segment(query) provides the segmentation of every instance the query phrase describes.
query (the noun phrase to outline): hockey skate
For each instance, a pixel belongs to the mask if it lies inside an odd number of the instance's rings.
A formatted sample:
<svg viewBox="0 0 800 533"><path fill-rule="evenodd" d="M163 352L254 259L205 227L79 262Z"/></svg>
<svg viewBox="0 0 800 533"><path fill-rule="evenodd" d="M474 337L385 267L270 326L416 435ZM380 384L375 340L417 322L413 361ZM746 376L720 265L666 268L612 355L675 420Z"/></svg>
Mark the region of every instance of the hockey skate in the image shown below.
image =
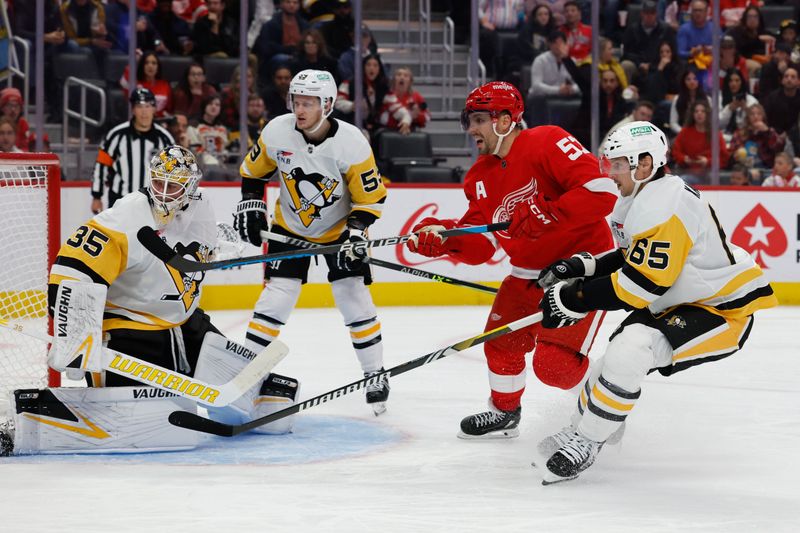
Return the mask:
<svg viewBox="0 0 800 533"><path fill-rule="evenodd" d="M604 443L589 440L576 431L567 443L562 446L547 461L542 483L544 486L574 479L582 472L592 465Z"/></svg>
<svg viewBox="0 0 800 533"><path fill-rule="evenodd" d="M519 436L519 430L518 428L521 417L521 406L512 411L504 411L497 409L490 399L489 406L489 410L484 412L469 416L462 420L460 426L461 429L457 436L463 439L482 439L513 438Z"/></svg>
<svg viewBox="0 0 800 533"><path fill-rule="evenodd" d="M386 411L386 402L388 398L390 390L390 386L388 382L388 376L385 376L382 380L367 386L366 391L366 403L371 406L375 415L378 416ZM368 378L385 371L383 367L380 370L372 372L365 372L363 377Z"/></svg>
<svg viewBox="0 0 800 533"><path fill-rule="evenodd" d="M545 458L549 458L572 438L577 429L576 426L571 425L563 428L557 433L548 436L541 440L537 445L537 450L540 455ZM620 442L624 436L625 428L625 421L614 431L604 444L610 445L614 445Z"/></svg>

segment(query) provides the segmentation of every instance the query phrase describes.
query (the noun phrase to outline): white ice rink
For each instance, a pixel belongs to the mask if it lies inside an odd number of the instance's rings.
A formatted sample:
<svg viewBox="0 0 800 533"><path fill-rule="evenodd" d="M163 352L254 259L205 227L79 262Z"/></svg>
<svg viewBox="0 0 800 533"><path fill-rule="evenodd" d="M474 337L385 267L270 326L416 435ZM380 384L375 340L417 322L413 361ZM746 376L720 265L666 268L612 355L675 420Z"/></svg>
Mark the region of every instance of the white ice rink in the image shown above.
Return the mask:
<svg viewBox="0 0 800 533"><path fill-rule="evenodd" d="M529 371L520 438L486 442L462 441L455 437L461 417L483 409L488 394L485 362L479 346L394 378L387 414L376 419L357 393L301 413L293 435L213 439L194 452L124 456L17 457L0 460L0 532L278 532L542 532L651 531L800 532L800 332L800 308L787 307L760 313L745 350L723 361L694 368L667 379L654 374L647 378L621 445L603 449L595 465L575 481L543 488L540 473L530 465L538 439L563 425L575 405L569 393L543 387ZM301 378L304 399L361 377L346 331L336 310L297 310L280 336L292 350L277 371ZM480 332L488 309L480 307L380 309L387 368ZM226 333L241 341L249 313L216 312L215 323ZM593 359L602 353L608 335L623 315L609 315L592 352Z"/></svg>

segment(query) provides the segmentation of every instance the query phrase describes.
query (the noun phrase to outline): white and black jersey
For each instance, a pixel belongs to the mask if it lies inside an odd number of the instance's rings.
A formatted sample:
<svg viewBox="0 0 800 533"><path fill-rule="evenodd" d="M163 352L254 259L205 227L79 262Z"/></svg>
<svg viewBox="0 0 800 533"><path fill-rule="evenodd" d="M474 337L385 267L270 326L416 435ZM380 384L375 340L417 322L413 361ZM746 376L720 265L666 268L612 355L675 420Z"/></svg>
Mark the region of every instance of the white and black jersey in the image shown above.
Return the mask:
<svg viewBox="0 0 800 533"><path fill-rule="evenodd" d="M147 171L149 160L163 148L174 143L172 136L164 127L154 124L148 132L140 132L136 130L132 120L120 124L110 130L101 144L93 171L92 192L93 198L102 198L105 186L108 185L110 190L110 205L117 198L142 188L150 184Z"/></svg>

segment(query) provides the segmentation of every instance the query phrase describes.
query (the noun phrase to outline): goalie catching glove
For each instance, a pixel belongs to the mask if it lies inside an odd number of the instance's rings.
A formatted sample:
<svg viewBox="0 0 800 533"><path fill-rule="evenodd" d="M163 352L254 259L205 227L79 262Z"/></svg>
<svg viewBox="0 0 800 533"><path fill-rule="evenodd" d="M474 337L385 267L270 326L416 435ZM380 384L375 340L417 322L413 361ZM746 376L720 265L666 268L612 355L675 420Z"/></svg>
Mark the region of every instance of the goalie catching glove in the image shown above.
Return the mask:
<svg viewBox="0 0 800 533"><path fill-rule="evenodd" d="M267 214L267 206L260 195L252 194L243 194L242 200L238 203L236 211L234 214L234 227L239 233L242 240L250 243L256 246L261 246L262 242L261 231L268 231Z"/></svg>
<svg viewBox="0 0 800 533"><path fill-rule="evenodd" d="M572 326L587 316L588 310L578 295L581 290L583 284L582 280L573 280L569 281L560 281L546 290L539 306L542 310L543 316L541 323L544 328L552 329Z"/></svg>
<svg viewBox="0 0 800 533"><path fill-rule="evenodd" d="M567 259L558 260L542 270L537 280L537 284L543 289L547 289L559 281L565 281L577 278L590 277L594 275L596 270L596 260L594 256L587 252L581 252Z"/></svg>

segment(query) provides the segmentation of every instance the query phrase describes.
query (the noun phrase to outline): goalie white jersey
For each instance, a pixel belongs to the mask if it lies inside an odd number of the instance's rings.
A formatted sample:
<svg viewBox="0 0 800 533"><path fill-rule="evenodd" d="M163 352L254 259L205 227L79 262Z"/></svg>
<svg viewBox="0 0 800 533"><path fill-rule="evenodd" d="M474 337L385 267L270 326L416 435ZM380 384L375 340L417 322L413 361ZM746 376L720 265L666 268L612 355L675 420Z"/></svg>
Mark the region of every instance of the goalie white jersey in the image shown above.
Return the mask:
<svg viewBox="0 0 800 533"><path fill-rule="evenodd" d="M332 119L329 134L319 143L309 143L300 131L295 128L296 121L293 114L286 114L271 120L263 130L258 140L242 163L239 174L245 179L267 179L275 172L280 184L280 193L274 214L274 223L286 230L315 242L330 242L337 239L345 229L346 221L351 212L364 211L376 218L380 217L386 196L386 190L377 169L371 147L359 129L347 123Z"/></svg>
<svg viewBox="0 0 800 533"><path fill-rule="evenodd" d="M108 289L103 324L103 331L120 328L154 330L168 329L183 324L198 307L203 273L183 274L161 262L141 245L135 235L141 227L148 226L158 230L146 192L138 191L125 196L111 208L98 214L76 230L63 244L50 273L50 287L51 305L59 283L64 279L75 279L106 285ZM212 208L202 191L198 190L199 198L192 201L159 233L168 245L180 253L199 261L208 261L217 239L217 230Z"/></svg>
<svg viewBox="0 0 800 533"><path fill-rule="evenodd" d="M623 224L624 230L623 240L630 240L625 265L611 276L615 292L620 299L637 309L647 307L655 314L680 304L691 303L707 308L713 312L731 318L749 316L757 310L774 306L777 302L770 286L761 269L747 252L728 241L711 206L678 176L668 175L652 181L642 188L630 205Z"/></svg>

